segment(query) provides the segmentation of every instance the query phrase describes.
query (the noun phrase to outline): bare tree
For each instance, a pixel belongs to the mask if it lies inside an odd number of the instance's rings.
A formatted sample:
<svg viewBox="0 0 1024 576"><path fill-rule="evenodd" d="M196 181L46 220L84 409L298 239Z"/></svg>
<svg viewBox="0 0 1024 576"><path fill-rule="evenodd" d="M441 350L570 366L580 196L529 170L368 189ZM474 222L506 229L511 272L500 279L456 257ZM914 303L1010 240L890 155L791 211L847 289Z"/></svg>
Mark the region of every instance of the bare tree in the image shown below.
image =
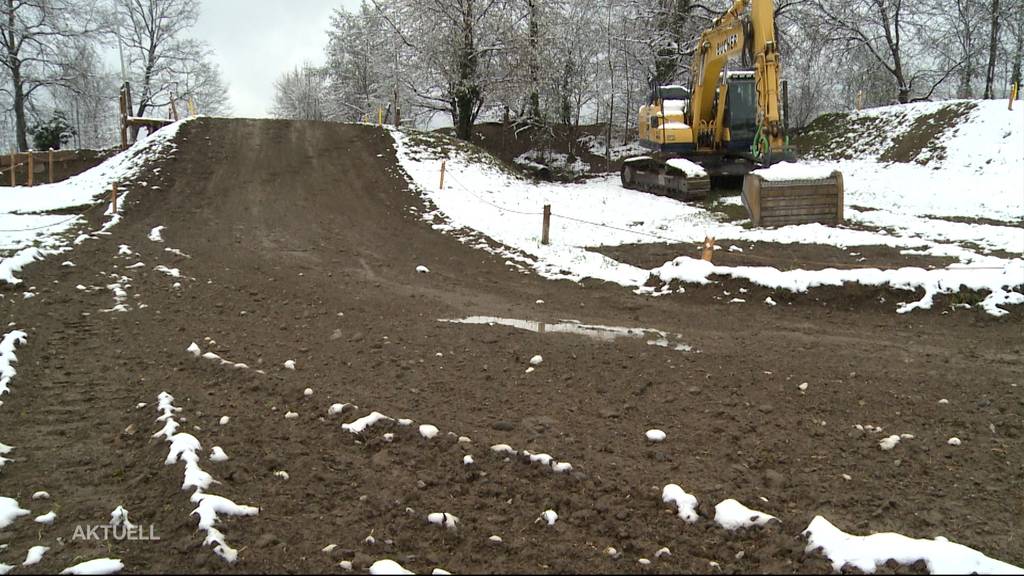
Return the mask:
<svg viewBox="0 0 1024 576"><path fill-rule="evenodd" d="M383 18L369 5L364 1L356 14L337 9L331 19L331 26L328 30L327 71L331 87L330 100L333 108L331 116L357 121L387 102L395 87L395 77L398 55L393 52L398 45L390 35Z"/></svg>
<svg viewBox="0 0 1024 576"><path fill-rule="evenodd" d="M74 51L67 53L66 66L74 72L64 85L49 89L53 109L65 112L75 129L75 147L100 148L113 144L116 139L118 122L116 106L112 105L117 100L118 88L118 79L116 75L103 67L100 57L91 42L77 42Z"/></svg>
<svg viewBox="0 0 1024 576"><path fill-rule="evenodd" d="M275 94L272 115L278 118L321 121L330 119L328 115L328 74L324 69L315 67L307 63L301 67L296 68L292 71L282 74L275 83Z"/></svg>
<svg viewBox="0 0 1024 576"><path fill-rule="evenodd" d="M988 55L988 62L986 72L986 81L984 93L984 98L989 99L994 97L993 90L999 39L1000 17L1001 17L999 0L991 0L990 25L990 35Z"/></svg>
<svg viewBox="0 0 1024 576"><path fill-rule="evenodd" d="M450 114L458 138L468 140L475 122L491 90L504 79L498 65L498 54L507 48L502 42L504 28L518 23L510 20L509 0L374 0L374 6L408 50L408 60L404 66L403 83L414 95L420 107Z"/></svg>
<svg viewBox="0 0 1024 576"><path fill-rule="evenodd" d="M21 151L28 150L26 110L31 106L32 97L40 90L65 83L70 74L64 57L69 44L96 31L97 23L93 18L98 13L91 9L91 3L80 0L0 0L0 66L6 69L8 81L3 89L9 98L14 117L16 146Z"/></svg>
<svg viewBox="0 0 1024 576"><path fill-rule="evenodd" d="M151 109L168 107L172 99L187 100L189 96L206 99L207 108L223 112L226 102L226 89L219 77L219 69L209 61L211 54L205 43L186 37L185 33L195 24L199 16L199 0L114 0L117 20L117 35L125 51L129 73L136 87L133 91L136 107L134 115L145 116Z"/></svg>

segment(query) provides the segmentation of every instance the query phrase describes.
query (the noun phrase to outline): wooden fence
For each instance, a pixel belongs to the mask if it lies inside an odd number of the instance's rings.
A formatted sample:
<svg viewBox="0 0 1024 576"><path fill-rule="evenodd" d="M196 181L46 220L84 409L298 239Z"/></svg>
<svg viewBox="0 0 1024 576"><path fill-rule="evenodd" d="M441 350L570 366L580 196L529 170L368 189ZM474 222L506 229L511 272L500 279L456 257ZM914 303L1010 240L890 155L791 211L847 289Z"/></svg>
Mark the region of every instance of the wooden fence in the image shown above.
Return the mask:
<svg viewBox="0 0 1024 576"><path fill-rule="evenodd" d="M68 162L97 160L105 157L105 153L101 151L85 150L54 150L46 151L20 152L0 155L0 181L15 187L19 181L28 186L44 183L52 183L61 178L59 174L55 177L55 166Z"/></svg>

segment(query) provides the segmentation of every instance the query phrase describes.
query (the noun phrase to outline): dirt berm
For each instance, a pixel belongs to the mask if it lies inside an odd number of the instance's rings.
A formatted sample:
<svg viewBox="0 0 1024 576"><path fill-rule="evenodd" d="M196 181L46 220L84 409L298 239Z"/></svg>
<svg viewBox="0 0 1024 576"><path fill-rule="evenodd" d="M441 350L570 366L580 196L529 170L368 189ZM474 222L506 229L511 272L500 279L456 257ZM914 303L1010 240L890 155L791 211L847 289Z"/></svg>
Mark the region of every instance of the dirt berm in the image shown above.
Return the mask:
<svg viewBox="0 0 1024 576"><path fill-rule="evenodd" d="M122 558L127 572L340 572L339 560L351 560L358 572L388 557L415 571L490 572L716 572L781 572L826 572L832 568L820 554L806 553L799 534L816 514L853 533L892 531L926 539L941 535L1016 565L1024 564L1021 523L1024 507L1024 371L1019 314L998 322L974 312L895 314L890 306L849 306L843 297L779 297L780 306L729 306L700 291L650 299L616 286L551 281L510 269L502 260L434 230L414 213L421 205L397 167L389 136L374 127L300 122L203 119L186 124L177 137L178 152L142 177L160 190L131 185L124 219L111 233L23 271L34 299L6 287L2 316L30 333L0 415L4 442L17 448L0 476L0 491L37 515L57 511L52 527L20 519L0 535L0 562L19 565L30 545L52 546L42 563L17 573L53 572L88 558ZM228 566L203 545L180 465L168 466L155 404L161 390L174 395L182 424L205 448L201 466L219 481L210 491L260 509L258 517L223 517L218 526L240 555ZM652 328L681 334L690 352L652 346L635 337L606 342L576 335L437 322L476 314L544 321L572 319L591 324ZM74 540L75 525L105 523L119 504L139 526L152 526L160 541L108 542ZM714 504L729 497L779 518L782 523L730 533L713 525ZM356 436L341 426L373 411L440 428L434 440L390 421ZM661 488L675 482L700 499L701 520L687 525L661 499ZM574 467L568 475L491 452L495 443L552 455ZM111 273L127 276L129 313L112 312ZM251 369L236 369L189 355L191 342ZM462 519L454 531L426 523L432 512L448 512ZM891 451L880 450L878 440L891 434L913 434ZM221 446L231 459L219 464L204 458L212 446ZM643 433L653 427L668 433L661 444L648 444ZM328 407L341 401L360 407L329 417ZM554 527L535 521L548 508L559 513ZM162 244L146 238L154 226L165 226ZM160 264L181 270L179 279L153 269ZM529 359L539 353L544 363L528 374ZM31 500L36 490L48 490L53 500ZM868 424L885 428L880 434L856 429Z"/></svg>

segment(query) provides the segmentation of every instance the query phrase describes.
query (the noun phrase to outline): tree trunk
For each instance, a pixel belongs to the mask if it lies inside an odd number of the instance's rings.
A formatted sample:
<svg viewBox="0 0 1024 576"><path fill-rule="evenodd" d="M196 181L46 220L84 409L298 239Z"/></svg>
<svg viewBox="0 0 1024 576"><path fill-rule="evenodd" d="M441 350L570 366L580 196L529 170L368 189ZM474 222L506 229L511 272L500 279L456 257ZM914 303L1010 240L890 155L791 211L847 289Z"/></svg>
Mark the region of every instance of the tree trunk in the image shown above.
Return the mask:
<svg viewBox="0 0 1024 576"><path fill-rule="evenodd" d="M17 49L19 45L15 33L16 25L14 0L6 0L5 4L7 36L6 41L8 48L6 63L11 75L12 84L13 110L15 114L16 138L16 143L18 150L23 152L28 150L27 133L27 126L25 112L24 80L21 74L21 63Z"/></svg>
<svg viewBox="0 0 1024 576"><path fill-rule="evenodd" d="M538 50L539 42L538 0L527 0L529 12L529 55L528 60L530 87L529 104L529 115L535 119L539 119L541 115L540 113L539 90L538 91L539 79Z"/></svg>
<svg viewBox="0 0 1024 576"><path fill-rule="evenodd" d="M974 14L969 0L960 0L957 4L959 20L964 27L961 44L964 54L964 63L962 67L958 92L958 97L968 99L973 97L972 86L975 73L974 64L974 43L972 21Z"/></svg>
<svg viewBox="0 0 1024 576"><path fill-rule="evenodd" d="M988 62L984 95L984 99L990 99L994 97L994 93L993 89L998 45L999 27L1000 22L999 18L1000 14L999 9L999 0L992 0L991 23Z"/></svg>
<svg viewBox="0 0 1024 576"><path fill-rule="evenodd" d="M14 92L13 99L13 104L16 122L16 137L18 150L22 152L28 151L29 147L27 139L27 125L25 111L25 103L24 88L20 71L20 65L12 73L12 79Z"/></svg>
<svg viewBox="0 0 1024 576"><path fill-rule="evenodd" d="M471 138L474 118L480 99L480 88L476 81L477 67L477 56L475 52L475 42L473 24L472 2L467 2L463 15L462 32L463 40L458 57L458 65L459 75L455 91L456 119L456 137L468 142Z"/></svg>
<svg viewBox="0 0 1024 576"><path fill-rule="evenodd" d="M1016 84L1018 88L1018 95L1020 95L1022 75L1022 60L1024 60L1024 26L1020 26L1015 45L1011 82ZM1023 16L1020 20L1024 20Z"/></svg>

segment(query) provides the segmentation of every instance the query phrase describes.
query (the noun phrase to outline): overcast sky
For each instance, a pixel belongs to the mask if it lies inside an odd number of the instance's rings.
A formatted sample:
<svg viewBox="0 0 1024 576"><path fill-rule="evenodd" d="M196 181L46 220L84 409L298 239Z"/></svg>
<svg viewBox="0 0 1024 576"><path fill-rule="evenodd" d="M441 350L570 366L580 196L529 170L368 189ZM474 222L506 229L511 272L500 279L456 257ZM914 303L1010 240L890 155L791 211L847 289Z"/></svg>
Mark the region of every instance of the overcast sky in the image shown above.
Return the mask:
<svg viewBox="0 0 1024 576"><path fill-rule="evenodd" d="M335 8L356 9L361 0L202 0L200 18L192 33L195 38L207 41L215 53L214 59L219 65L223 78L228 84L234 115L244 117L263 117L268 115L273 97L273 83L281 73L308 61L318 64L323 64L330 16Z"/></svg>

